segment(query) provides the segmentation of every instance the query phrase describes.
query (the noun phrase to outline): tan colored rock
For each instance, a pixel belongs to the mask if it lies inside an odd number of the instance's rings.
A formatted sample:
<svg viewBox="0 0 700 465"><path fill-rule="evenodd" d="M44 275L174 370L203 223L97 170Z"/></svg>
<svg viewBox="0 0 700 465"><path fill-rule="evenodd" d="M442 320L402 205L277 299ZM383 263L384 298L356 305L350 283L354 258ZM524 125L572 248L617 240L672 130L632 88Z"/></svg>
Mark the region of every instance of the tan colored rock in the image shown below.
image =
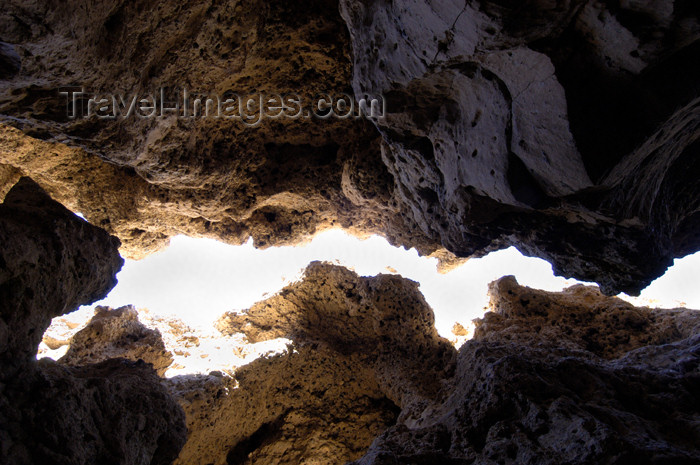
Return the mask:
<svg viewBox="0 0 700 465"><path fill-rule="evenodd" d="M7 73L0 91L0 162L16 174L30 175L55 198L122 240L122 254L137 259L166 246L171 235L183 234L240 244L252 237L257 247L301 244L325 229L339 226L359 236L381 234L393 244L446 258L442 267L512 245L553 263L556 274L599 283L605 293L637 293L679 257L697 250L697 208L685 199L697 197L697 95L699 23L693 8L666 0L650 2L530 1L525 8L504 0L465 4L462 0L373 2L355 0L295 2L257 0L208 5L161 0L144 5L69 1L56 5L32 0L10 3L0 14L0 30L13 52L0 54L21 59L20 69ZM254 127L222 118L183 118L70 119L60 89L85 89L90 96L158 92L162 86L172 101L190 93L221 94L297 93L310 105L316 93L386 99L386 116L371 123L362 119L267 118Z"/></svg>
<svg viewBox="0 0 700 465"><path fill-rule="evenodd" d="M372 370L368 369L361 355L343 355L326 348L303 346L281 355L259 359L237 371L234 378L222 377L219 372L208 376L179 376L165 381L186 412L189 433L188 440L175 463L179 465L216 465L265 463L271 465L295 465L301 463L344 463L361 457L374 438L397 419L398 409L380 389Z"/></svg>
<svg viewBox="0 0 700 465"><path fill-rule="evenodd" d="M162 377L173 361L173 356L165 347L160 332L156 329L150 329L141 323L138 318L138 313L134 306L126 306L115 309L108 307L96 306L94 315L88 324L71 338L69 350L58 362L71 366L79 366L103 361L114 358L123 358L134 361L142 360L150 365Z"/></svg>
<svg viewBox="0 0 700 465"><path fill-rule="evenodd" d="M700 333L700 318L697 311L684 309L653 309L638 307L615 297L603 296L597 287L580 285L573 286L560 293L552 293L520 286L513 276L499 279L490 285L490 311L482 319L476 320L475 340L488 342L494 340L502 343L510 342L531 347L566 348L570 350L588 352L607 359L618 358L639 347L654 345L662 345L688 338Z"/></svg>
<svg viewBox="0 0 700 465"><path fill-rule="evenodd" d="M406 392L417 393L422 392L427 396L434 396L441 389L441 381L451 369L454 349L447 341L439 336L434 326L434 314L418 289L417 283L395 275L380 275L370 278L360 277L343 267L320 262L313 262L306 268L304 280L286 287L273 297L258 303L242 314L228 313L217 322L218 329L226 334L241 332L252 342L284 337L300 343L317 343L343 354L362 354L374 366L383 388L394 402L401 406L407 401Z"/></svg>

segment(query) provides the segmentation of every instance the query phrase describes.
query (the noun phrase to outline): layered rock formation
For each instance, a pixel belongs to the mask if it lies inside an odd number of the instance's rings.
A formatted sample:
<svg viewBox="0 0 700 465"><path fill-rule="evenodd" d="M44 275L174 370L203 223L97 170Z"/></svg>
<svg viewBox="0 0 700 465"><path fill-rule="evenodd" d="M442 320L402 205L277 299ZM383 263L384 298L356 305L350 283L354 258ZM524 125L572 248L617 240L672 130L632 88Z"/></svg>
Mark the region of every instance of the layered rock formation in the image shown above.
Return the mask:
<svg viewBox="0 0 700 465"><path fill-rule="evenodd" d="M115 284L115 275L123 263L117 252L118 240L81 219L54 201L32 180L23 177L8 191L0 208L0 406L0 462L10 464L52 463L57 464L166 464L172 461L185 439L184 415L159 381L154 371L142 362L133 363L117 360L70 368L45 360L37 362L35 358L39 343L52 318L75 310L78 305L90 303L104 296Z"/></svg>
<svg viewBox="0 0 700 465"><path fill-rule="evenodd" d="M0 161L9 173L30 175L56 198L123 240L122 253L138 258L162 247L173 234L213 237L237 245L252 236L259 247L299 243L323 228L339 226L360 234L380 233L397 245L412 246L426 254L476 256L510 245L553 262L557 273L599 283L607 293L640 291L676 258L698 250L698 149L699 11L691 0L645 2L582 0L568 2L448 1L314 1L301 4L259 0L179 5L164 0L153 3L79 3L10 2L0 15L3 32ZM298 93L308 105L317 92L386 98L387 116L374 122L352 119L264 119L255 127L218 118L119 118L112 120L68 118L65 98L58 89L86 89L78 107L95 95L158 93L162 86L171 102L185 87L196 94Z"/></svg>

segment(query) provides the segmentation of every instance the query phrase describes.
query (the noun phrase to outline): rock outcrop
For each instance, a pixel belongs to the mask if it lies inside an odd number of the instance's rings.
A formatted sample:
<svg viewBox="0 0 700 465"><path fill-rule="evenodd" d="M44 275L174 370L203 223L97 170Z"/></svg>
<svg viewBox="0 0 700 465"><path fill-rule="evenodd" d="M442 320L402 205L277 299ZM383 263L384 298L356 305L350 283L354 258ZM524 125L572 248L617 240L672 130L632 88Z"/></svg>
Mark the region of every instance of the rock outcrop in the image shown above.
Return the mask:
<svg viewBox="0 0 700 465"><path fill-rule="evenodd" d="M316 262L308 266L304 279L241 314L227 314L219 320L218 328L225 333L243 332L252 343L284 337L293 340L286 353L257 360L235 372L234 378L218 376L178 377L167 381L187 414L190 436L176 464L250 464L344 463L360 458L378 434L397 421L397 415L410 404L425 404L437 396L453 364L454 348L436 333L432 312L413 282L390 274L364 279L342 267Z"/></svg>
<svg viewBox="0 0 700 465"><path fill-rule="evenodd" d="M511 276L494 283L491 288L491 312L477 324L475 337L460 348L449 394L414 416L421 419L412 425L398 423L379 437L358 464L451 463L455 464L534 463L540 464L633 463L693 463L700 460L698 447L700 406L694 393L700 386L700 337L697 330L700 319L700 312L685 310L664 311L636 308L615 298L605 297L593 288L574 287L561 293L551 293L520 287Z"/></svg>
<svg viewBox="0 0 700 465"><path fill-rule="evenodd" d="M105 295L116 283L115 274L121 268L123 261L117 251L118 241L100 229L82 220L53 200L32 180L26 177L19 180L7 194L0 206L0 315L0 359L3 365L3 379L9 378L34 358L43 334L53 318L72 311L82 304L97 300Z"/></svg>
<svg viewBox="0 0 700 465"><path fill-rule="evenodd" d="M460 256L479 255L507 244L552 262L556 273L599 283L605 292L634 292L644 287L678 256L696 250L698 223L698 148L700 104L697 83L700 78L700 26L697 9L686 2L622 2L576 1L568 2L446 1L437 6L432 2L340 0L341 10L349 28L354 50L353 87L356 95L384 95L388 103L388 116L376 124L383 137L383 158L394 179L398 202L424 233Z"/></svg>
<svg viewBox="0 0 700 465"><path fill-rule="evenodd" d="M214 238L236 245L253 238L257 247L299 244L325 228L339 227L358 235L381 234L395 244L440 257L444 266L511 245L552 262L556 274L599 283L603 293L639 292L678 258L700 249L700 8L697 0L462 0L154 1L8 0L0 12L0 232L0 462L74 464L242 464L246 463L477 464L700 463L700 341L697 311L639 309L583 286L552 294L519 287L511 277L492 285L492 312L478 323L474 338L457 351L435 332L432 313L414 283L390 275L363 279L340 267L312 263L305 279L242 314L229 314L218 323L222 332L243 332L252 342L287 336L294 342L286 353L259 360L233 374L162 379L144 361L105 359L114 356L149 361L161 374L169 362L161 340L134 320L129 309L101 314L76 340L63 364L34 358L49 320L104 296L114 284L123 255L137 259L164 247L175 234ZM384 99L386 112L381 118L263 117L258 108L237 119L187 114L197 98L233 96L298 95L310 111L316 96ZM125 102L147 96L167 100L149 117L129 111ZM123 109L110 119L101 99Z"/></svg>
<svg viewBox="0 0 700 465"><path fill-rule="evenodd" d="M54 201L30 178L22 178L9 190L0 206L0 394L0 462L17 465L47 463L68 465L101 463L108 464L168 464L175 458L186 437L183 412L160 383L154 371L145 364L116 360L76 367L65 367L50 360L36 361L37 349L43 333L54 317L73 311L79 306L102 298L115 284L115 275L123 263L117 251L118 240L81 219Z"/></svg>
<svg viewBox="0 0 700 465"><path fill-rule="evenodd" d="M227 314L218 321L218 329L224 333L242 332L253 342L281 337L285 337L297 342L321 344L339 353L363 355L374 368L377 377L390 399L400 406L404 406L406 392L411 392L413 402L418 392L432 398L442 387L440 382L451 369L455 350L448 341L438 336L434 323L434 314L418 289L418 284L395 275L379 275L373 278L362 278L342 267L314 261L307 267L304 280L283 289L279 294L257 304L243 314Z"/></svg>
<svg viewBox="0 0 700 465"><path fill-rule="evenodd" d="M4 79L0 97L0 163L3 171L30 175L57 199L122 240L122 253L137 258L163 247L171 235L209 236L237 245L252 237L258 247L300 243L324 228L341 227L360 235L380 233L393 243L448 257L472 257L511 245L552 262L558 274L599 283L605 293L638 292L678 258L698 249L698 103L700 14L692 0L626 1L579 0L567 2L485 0L478 2L318 0L304 3L250 1L209 4L197 2L174 6L170 0L153 3L79 3L10 2L0 15L3 33ZM316 93L385 99L387 113L371 123L363 119L264 118L252 127L242 121L188 117L68 118L66 98L58 90L87 90L76 102L83 110L93 96L157 94L164 87L170 105L188 89L194 98L203 94L297 93L310 105Z"/></svg>
<svg viewBox="0 0 700 465"><path fill-rule="evenodd" d="M500 279L491 286L491 310L477 325L475 336L457 351L435 335L430 311L412 282L392 275L363 279L340 267L315 262L308 267L306 277L243 313L227 314L218 323L224 332L244 332L252 342L284 336L295 341L287 353L252 363L229 378L219 375L172 379L172 388L187 413L190 437L177 463L293 463L316 460L341 464L355 456L357 465L433 463L574 463L692 463L700 459L698 448L700 405L694 395L700 385L700 312L686 309L658 310L634 307L624 301L604 296L594 287L575 286L557 294L520 287L512 276ZM375 398L371 405L385 407L376 411L359 399ZM373 442L365 433L385 430ZM353 449L346 444L351 437L357 440Z"/></svg>
<svg viewBox="0 0 700 465"><path fill-rule="evenodd" d="M327 348L303 345L281 355L259 359L237 371L234 378L224 377L219 373L207 376L182 376L163 381L168 385L187 415L188 440L174 464L181 465L241 465L246 464L293 465L301 463L344 463L361 457L377 435L396 422L399 409L381 389L372 370L368 368L363 357L356 354L343 355Z"/></svg>
<svg viewBox="0 0 700 465"><path fill-rule="evenodd" d="M137 310L131 305L115 309L99 306L95 308L95 314L86 327L82 329L71 338L69 349L59 362L71 366L78 366L90 363L95 363L115 358L122 358L134 361L140 360L151 365L159 376L163 376L173 361L172 353L166 349L160 333L157 329L149 329L139 321Z"/></svg>

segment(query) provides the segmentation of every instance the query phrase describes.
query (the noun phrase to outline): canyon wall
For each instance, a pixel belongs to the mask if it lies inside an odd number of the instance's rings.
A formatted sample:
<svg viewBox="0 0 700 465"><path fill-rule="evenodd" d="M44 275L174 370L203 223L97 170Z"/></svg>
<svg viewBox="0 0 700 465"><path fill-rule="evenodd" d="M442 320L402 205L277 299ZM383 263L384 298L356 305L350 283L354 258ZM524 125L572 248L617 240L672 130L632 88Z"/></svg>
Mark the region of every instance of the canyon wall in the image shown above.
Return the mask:
<svg viewBox="0 0 700 465"><path fill-rule="evenodd" d="M700 6L695 0L445 0L173 1L8 0L0 12L0 346L0 459L3 463L130 464L356 463L361 464L436 463L695 463L700 461L698 316L693 310L643 310L602 294L638 293L678 258L700 249ZM50 319L102 298L113 286L123 257L141 258L166 246L170 236L183 234L241 244L252 238L257 247L299 244L334 226L360 236L381 234L393 244L440 257L445 267L510 245L551 262L557 274L598 283L601 289L576 287L557 294L530 290L505 277L493 284L491 310L477 326L475 337L457 350L435 333L432 313L414 283L395 276L360 277L334 265L311 264L304 279L242 314L228 314L218 322L223 334L244 333L252 342L285 336L293 341L285 354L263 358L234 373L170 379L159 378L171 361L159 335L140 324L130 309L102 309L60 362L34 359ZM317 93L385 99L382 118L265 118L255 121L177 115L103 118L73 115L65 93L82 89L76 108L87 109L93 96L167 94L169 103L185 94L299 94L308 104Z"/></svg>
<svg viewBox="0 0 700 465"><path fill-rule="evenodd" d="M285 337L291 340L284 352L259 359L230 373L179 376L162 381L186 412L189 437L175 463L191 465L333 463L380 464L448 463L452 464L533 463L541 464L636 463L694 463L699 460L700 406L695 394L700 383L700 311L683 309L664 310L635 307L620 299L603 296L597 288L578 285L560 292L545 292L520 286L513 277L504 277L490 285L490 310L477 324L474 338L457 349L436 334L432 312L413 282L391 274L365 278L339 266L315 262L308 266L304 278L245 311L225 314L216 325L224 335L243 333L251 343ZM89 361L92 352L99 361L104 341L134 350L124 354L130 358L144 351L143 342L106 332L93 338L94 350L80 337L74 351ZM95 336L93 326L107 316L101 310L84 332Z"/></svg>
<svg viewBox="0 0 700 465"><path fill-rule="evenodd" d="M698 6L692 0L635 2L581 0L562 2L458 1L313 1L300 4L278 1L191 2L176 5L164 0L105 3L10 2L1 14L3 86L0 90L0 161L6 176L29 175L61 202L121 239L124 255L139 258L164 246L171 235L206 236L237 245L252 237L258 247L300 243L328 227L342 227L358 235L381 234L393 243L446 257L473 257L511 245L552 262L558 274L599 283L605 293L637 293L678 258L698 249L698 87L700 79ZM68 98L58 90L85 89L78 107L94 96L157 94L162 87L170 105L186 88L195 95L297 93L309 102L316 93L385 98L387 114L381 119L262 118L256 126L214 117L179 117L173 112L155 118L68 118Z"/></svg>

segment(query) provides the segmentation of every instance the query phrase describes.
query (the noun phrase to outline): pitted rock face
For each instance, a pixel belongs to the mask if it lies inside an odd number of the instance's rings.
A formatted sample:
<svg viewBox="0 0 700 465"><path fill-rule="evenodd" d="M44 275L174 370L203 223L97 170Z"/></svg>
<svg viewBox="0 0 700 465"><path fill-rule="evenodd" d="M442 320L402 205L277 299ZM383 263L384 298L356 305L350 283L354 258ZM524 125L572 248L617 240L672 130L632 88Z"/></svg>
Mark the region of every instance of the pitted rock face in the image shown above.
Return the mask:
<svg viewBox="0 0 700 465"><path fill-rule="evenodd" d="M459 256L479 255L507 244L552 262L556 273L600 283L605 293L636 292L671 263L672 258L696 250L698 222L697 140L700 135L697 82L700 77L700 29L697 9L686 2L603 2L582 0L569 2L446 1L437 6L430 2L364 2L341 0L341 11L349 27L354 52L353 85L356 95L385 95L389 103L387 118L376 123L383 138L383 158L394 178L398 203L425 234Z"/></svg>
<svg viewBox="0 0 700 465"><path fill-rule="evenodd" d="M39 3L10 4L0 17L8 38L23 52L23 71L0 90L0 112L5 125L0 132L0 163L15 167L31 176L60 201L121 239L123 255L140 258L166 245L171 235L209 236L232 244L243 244L251 236L258 247L296 244L329 227L342 227L358 234L381 233L402 244L415 244L429 253L439 248L402 227L389 227L403 222L390 205L392 179L381 161L378 136L369 122L356 120L264 119L255 127L222 118L128 118L123 120L69 119L66 115L66 98L57 93L58 88L72 85L103 94L148 92L156 94L162 86L168 98L183 97L184 90L222 96L231 91L242 96L297 93L308 105L318 92L334 95L350 92L350 47L346 29L334 2L314 1L301 4L281 1L229 2L221 5L185 4L174 7L167 1L114 5L101 1L86 9L74 2L55 8ZM41 16L44 24L26 29Z"/></svg>
<svg viewBox="0 0 700 465"><path fill-rule="evenodd" d="M520 287L511 276L491 285L491 306L494 311L478 323L474 339L460 347L454 376L449 382L448 394L411 416L420 420L405 425L400 419L409 415L403 410L398 423L376 439L357 465L419 463L489 464L498 463L578 464L635 462L642 463L691 463L700 460L698 449L700 408L694 393L700 384L700 340L697 329L700 322L700 311L682 309L663 311L633 307L588 288L578 286L557 294Z"/></svg>
<svg viewBox="0 0 700 465"><path fill-rule="evenodd" d="M700 408L694 394L700 381L700 311L683 309L663 310L635 307L616 298L606 297L593 287L575 286L558 293L520 287L513 277L505 277L490 285L491 309L476 325L475 337L456 351L436 334L432 312L413 282L396 276L359 277L343 267L316 262L308 266L304 278L242 313L228 313L217 324L224 334L243 332L252 343L286 336L293 340L285 353L259 359L228 376L215 372L207 376L182 376L162 381L186 412L188 439L175 463L192 465L270 463L279 465L307 462L372 464L435 463L511 463L580 464L628 461L644 463L692 463L700 459L697 449ZM82 351L91 353L90 341L83 341Z"/></svg>
<svg viewBox="0 0 700 465"><path fill-rule="evenodd" d="M416 394L433 397L442 389L442 380L448 376L453 366L455 351L448 341L439 336L435 328L433 311L425 301L415 282L394 275L381 275L371 278L360 277L345 268L320 262L313 262L306 268L304 280L283 289L279 294L257 304L243 314L226 313L216 325L225 334L242 332L253 342L281 337L289 338L298 343L316 343L343 354L356 354L376 369L376 375L389 398L400 406L417 400Z"/></svg>
<svg viewBox="0 0 700 465"><path fill-rule="evenodd" d="M32 180L26 177L19 180L6 195L0 207L0 334L0 358L4 364L2 379L13 375L12 366L19 368L34 358L43 334L53 318L74 311L79 305L92 303L105 295L116 283L115 274L121 268L123 261L117 252L118 240L81 219L53 200Z"/></svg>
<svg viewBox="0 0 700 465"><path fill-rule="evenodd" d="M99 306L95 308L95 314L86 327L82 329L71 338L69 349L59 362L71 366L78 366L91 363L95 363L114 358L123 358L134 361L142 360L150 365L162 377L173 361L172 353L165 348L160 332L156 329L149 329L139 321L136 309L132 306L126 306L115 309Z"/></svg>
<svg viewBox="0 0 700 465"><path fill-rule="evenodd" d="M10 2L0 14L3 36L21 58L21 70L11 73L0 92L0 162L10 171L30 175L55 197L122 240L122 253L139 258L161 248L176 234L211 237L236 245L252 237L258 247L296 244L329 227L342 227L358 235L381 234L394 244L417 248L421 253L472 257L511 245L552 262L557 274L599 283L605 293L637 293L678 258L698 249L698 102L700 14L694 0L529 2L491 1L338 1L287 2L239 1L208 5L192 2L175 7L167 0L118 4L98 1L85 8L77 3ZM256 128L213 118L68 119L58 87L77 86L96 93L176 91L181 86L200 93L292 92L312 98L317 92L386 98L387 117L372 124L363 120L265 119Z"/></svg>
<svg viewBox="0 0 700 465"><path fill-rule="evenodd" d="M696 310L678 309L673 310L640 308L618 298L603 296L597 287L578 285L569 288L560 293L547 293L519 285L513 276L499 279L490 285L491 310L481 319L476 320L474 339L482 341L505 341L537 347L566 347L571 350L589 352L596 356L608 359L617 358L639 347L666 344L692 337L700 332L700 319Z"/></svg>
<svg viewBox="0 0 700 465"><path fill-rule="evenodd" d="M204 376L181 376L164 381L186 412L189 435L175 465L218 465L263 463L273 465L293 465L301 463L344 463L361 457L374 439L389 426L395 423L399 409L386 395L362 356L357 354L345 355L323 347L300 345L287 353L257 360L237 371L234 378L223 377L219 374Z"/></svg>

